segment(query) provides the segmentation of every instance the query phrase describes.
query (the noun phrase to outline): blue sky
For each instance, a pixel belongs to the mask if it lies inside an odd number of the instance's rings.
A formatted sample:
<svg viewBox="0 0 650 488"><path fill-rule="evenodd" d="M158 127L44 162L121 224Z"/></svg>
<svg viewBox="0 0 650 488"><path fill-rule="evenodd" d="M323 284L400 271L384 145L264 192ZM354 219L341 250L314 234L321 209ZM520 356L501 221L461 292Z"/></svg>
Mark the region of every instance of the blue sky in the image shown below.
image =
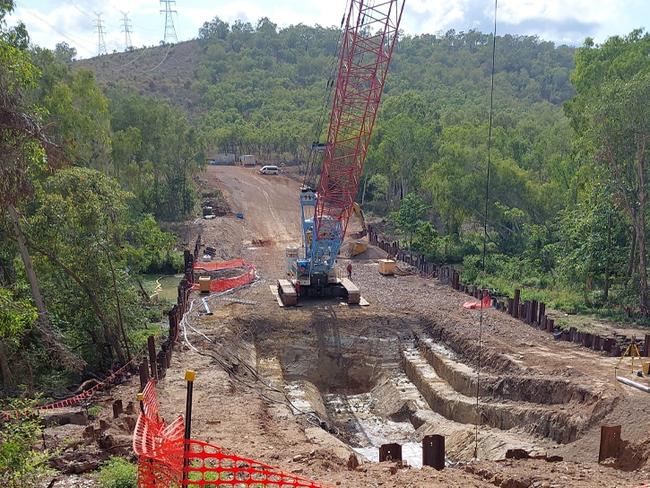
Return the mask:
<svg viewBox="0 0 650 488"><path fill-rule="evenodd" d="M163 35L164 19L156 0L17 0L17 8L10 21L22 20L27 26L34 43L51 48L58 42L64 41L76 48L81 58L95 55L97 50L97 36L95 26L95 13L102 12L104 21L108 51L123 50L124 40L121 25L122 12L129 12L133 30L132 39L135 46L158 44ZM590 36L601 42L611 35L625 34L635 28L647 27L650 20L650 0L499 0L499 33L527 34L562 43L581 44L585 37ZM195 38L200 25L216 16L232 23L236 18L254 23L261 17L266 16L281 27L297 23L329 25L339 25L347 0L254 0L220 1L177 0L175 7L178 12L174 19L179 40ZM493 0L406 0L406 8L402 24L404 31L411 34L444 32L450 29L465 30L473 28L484 31L491 31Z"/></svg>

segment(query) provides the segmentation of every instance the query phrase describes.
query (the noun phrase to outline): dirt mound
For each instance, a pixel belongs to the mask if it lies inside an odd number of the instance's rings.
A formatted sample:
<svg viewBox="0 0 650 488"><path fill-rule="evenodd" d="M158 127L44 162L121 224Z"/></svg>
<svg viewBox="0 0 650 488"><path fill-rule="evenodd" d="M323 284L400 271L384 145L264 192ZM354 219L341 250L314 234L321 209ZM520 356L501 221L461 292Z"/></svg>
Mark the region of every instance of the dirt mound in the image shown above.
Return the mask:
<svg viewBox="0 0 650 488"><path fill-rule="evenodd" d="M364 260L383 259L387 258L387 253L381 249L375 246L368 244L367 250L355 256L352 256L352 250L356 241L345 241L341 247L339 255L349 259L360 260Z"/></svg>

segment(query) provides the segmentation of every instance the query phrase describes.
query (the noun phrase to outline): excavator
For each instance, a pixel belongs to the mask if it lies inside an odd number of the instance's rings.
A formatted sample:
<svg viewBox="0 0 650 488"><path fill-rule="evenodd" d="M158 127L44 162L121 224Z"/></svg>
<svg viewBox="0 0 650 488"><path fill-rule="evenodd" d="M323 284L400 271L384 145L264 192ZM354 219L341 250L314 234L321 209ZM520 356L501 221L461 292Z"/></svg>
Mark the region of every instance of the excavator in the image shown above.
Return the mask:
<svg viewBox="0 0 650 488"><path fill-rule="evenodd" d="M287 248L287 265L288 279L279 279L277 283L277 296L282 306L296 305L301 297L322 297L341 298L349 304L361 304L360 289L348 278L338 279L335 270L335 263L345 236L349 219L355 208L355 202L370 140L385 84L389 66L397 39L405 0L350 0L340 43L337 76L332 88L333 94L326 142L318 144L323 156L319 180L315 188L305 184L300 190L302 245L300 249Z"/></svg>

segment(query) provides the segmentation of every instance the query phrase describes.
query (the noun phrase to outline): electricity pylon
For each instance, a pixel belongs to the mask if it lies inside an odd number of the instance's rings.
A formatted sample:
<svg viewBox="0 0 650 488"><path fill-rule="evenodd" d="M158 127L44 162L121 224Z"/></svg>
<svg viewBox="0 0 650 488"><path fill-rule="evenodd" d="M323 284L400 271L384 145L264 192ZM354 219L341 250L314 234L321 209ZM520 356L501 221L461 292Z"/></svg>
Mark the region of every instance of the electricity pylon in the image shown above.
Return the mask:
<svg viewBox="0 0 650 488"><path fill-rule="evenodd" d="M164 6L164 10L160 10L160 12L165 14L165 23L164 38L163 40L165 43L170 42L177 42L178 40L174 24L173 18L173 14L177 14L177 10L171 8L176 4L176 0L160 0L160 4Z"/></svg>
<svg viewBox="0 0 650 488"><path fill-rule="evenodd" d="M122 12L123 17L122 20L122 25L124 36L124 45L126 51L131 50L133 48L131 36L132 32L131 20L129 18L127 12Z"/></svg>
<svg viewBox="0 0 650 488"><path fill-rule="evenodd" d="M102 13L96 13L96 26L98 37L97 52L99 57L103 54L107 54L107 50L104 35L104 24L102 18Z"/></svg>

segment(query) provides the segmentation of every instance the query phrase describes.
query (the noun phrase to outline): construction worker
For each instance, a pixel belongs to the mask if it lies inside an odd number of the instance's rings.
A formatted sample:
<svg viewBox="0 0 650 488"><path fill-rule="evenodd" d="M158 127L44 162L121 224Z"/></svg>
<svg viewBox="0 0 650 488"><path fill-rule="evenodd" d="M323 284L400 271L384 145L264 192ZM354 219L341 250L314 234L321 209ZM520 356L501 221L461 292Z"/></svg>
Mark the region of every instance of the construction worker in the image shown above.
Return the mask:
<svg viewBox="0 0 650 488"><path fill-rule="evenodd" d="M347 271L347 275L348 279L352 279L352 264L353 263L349 262L346 269Z"/></svg>

